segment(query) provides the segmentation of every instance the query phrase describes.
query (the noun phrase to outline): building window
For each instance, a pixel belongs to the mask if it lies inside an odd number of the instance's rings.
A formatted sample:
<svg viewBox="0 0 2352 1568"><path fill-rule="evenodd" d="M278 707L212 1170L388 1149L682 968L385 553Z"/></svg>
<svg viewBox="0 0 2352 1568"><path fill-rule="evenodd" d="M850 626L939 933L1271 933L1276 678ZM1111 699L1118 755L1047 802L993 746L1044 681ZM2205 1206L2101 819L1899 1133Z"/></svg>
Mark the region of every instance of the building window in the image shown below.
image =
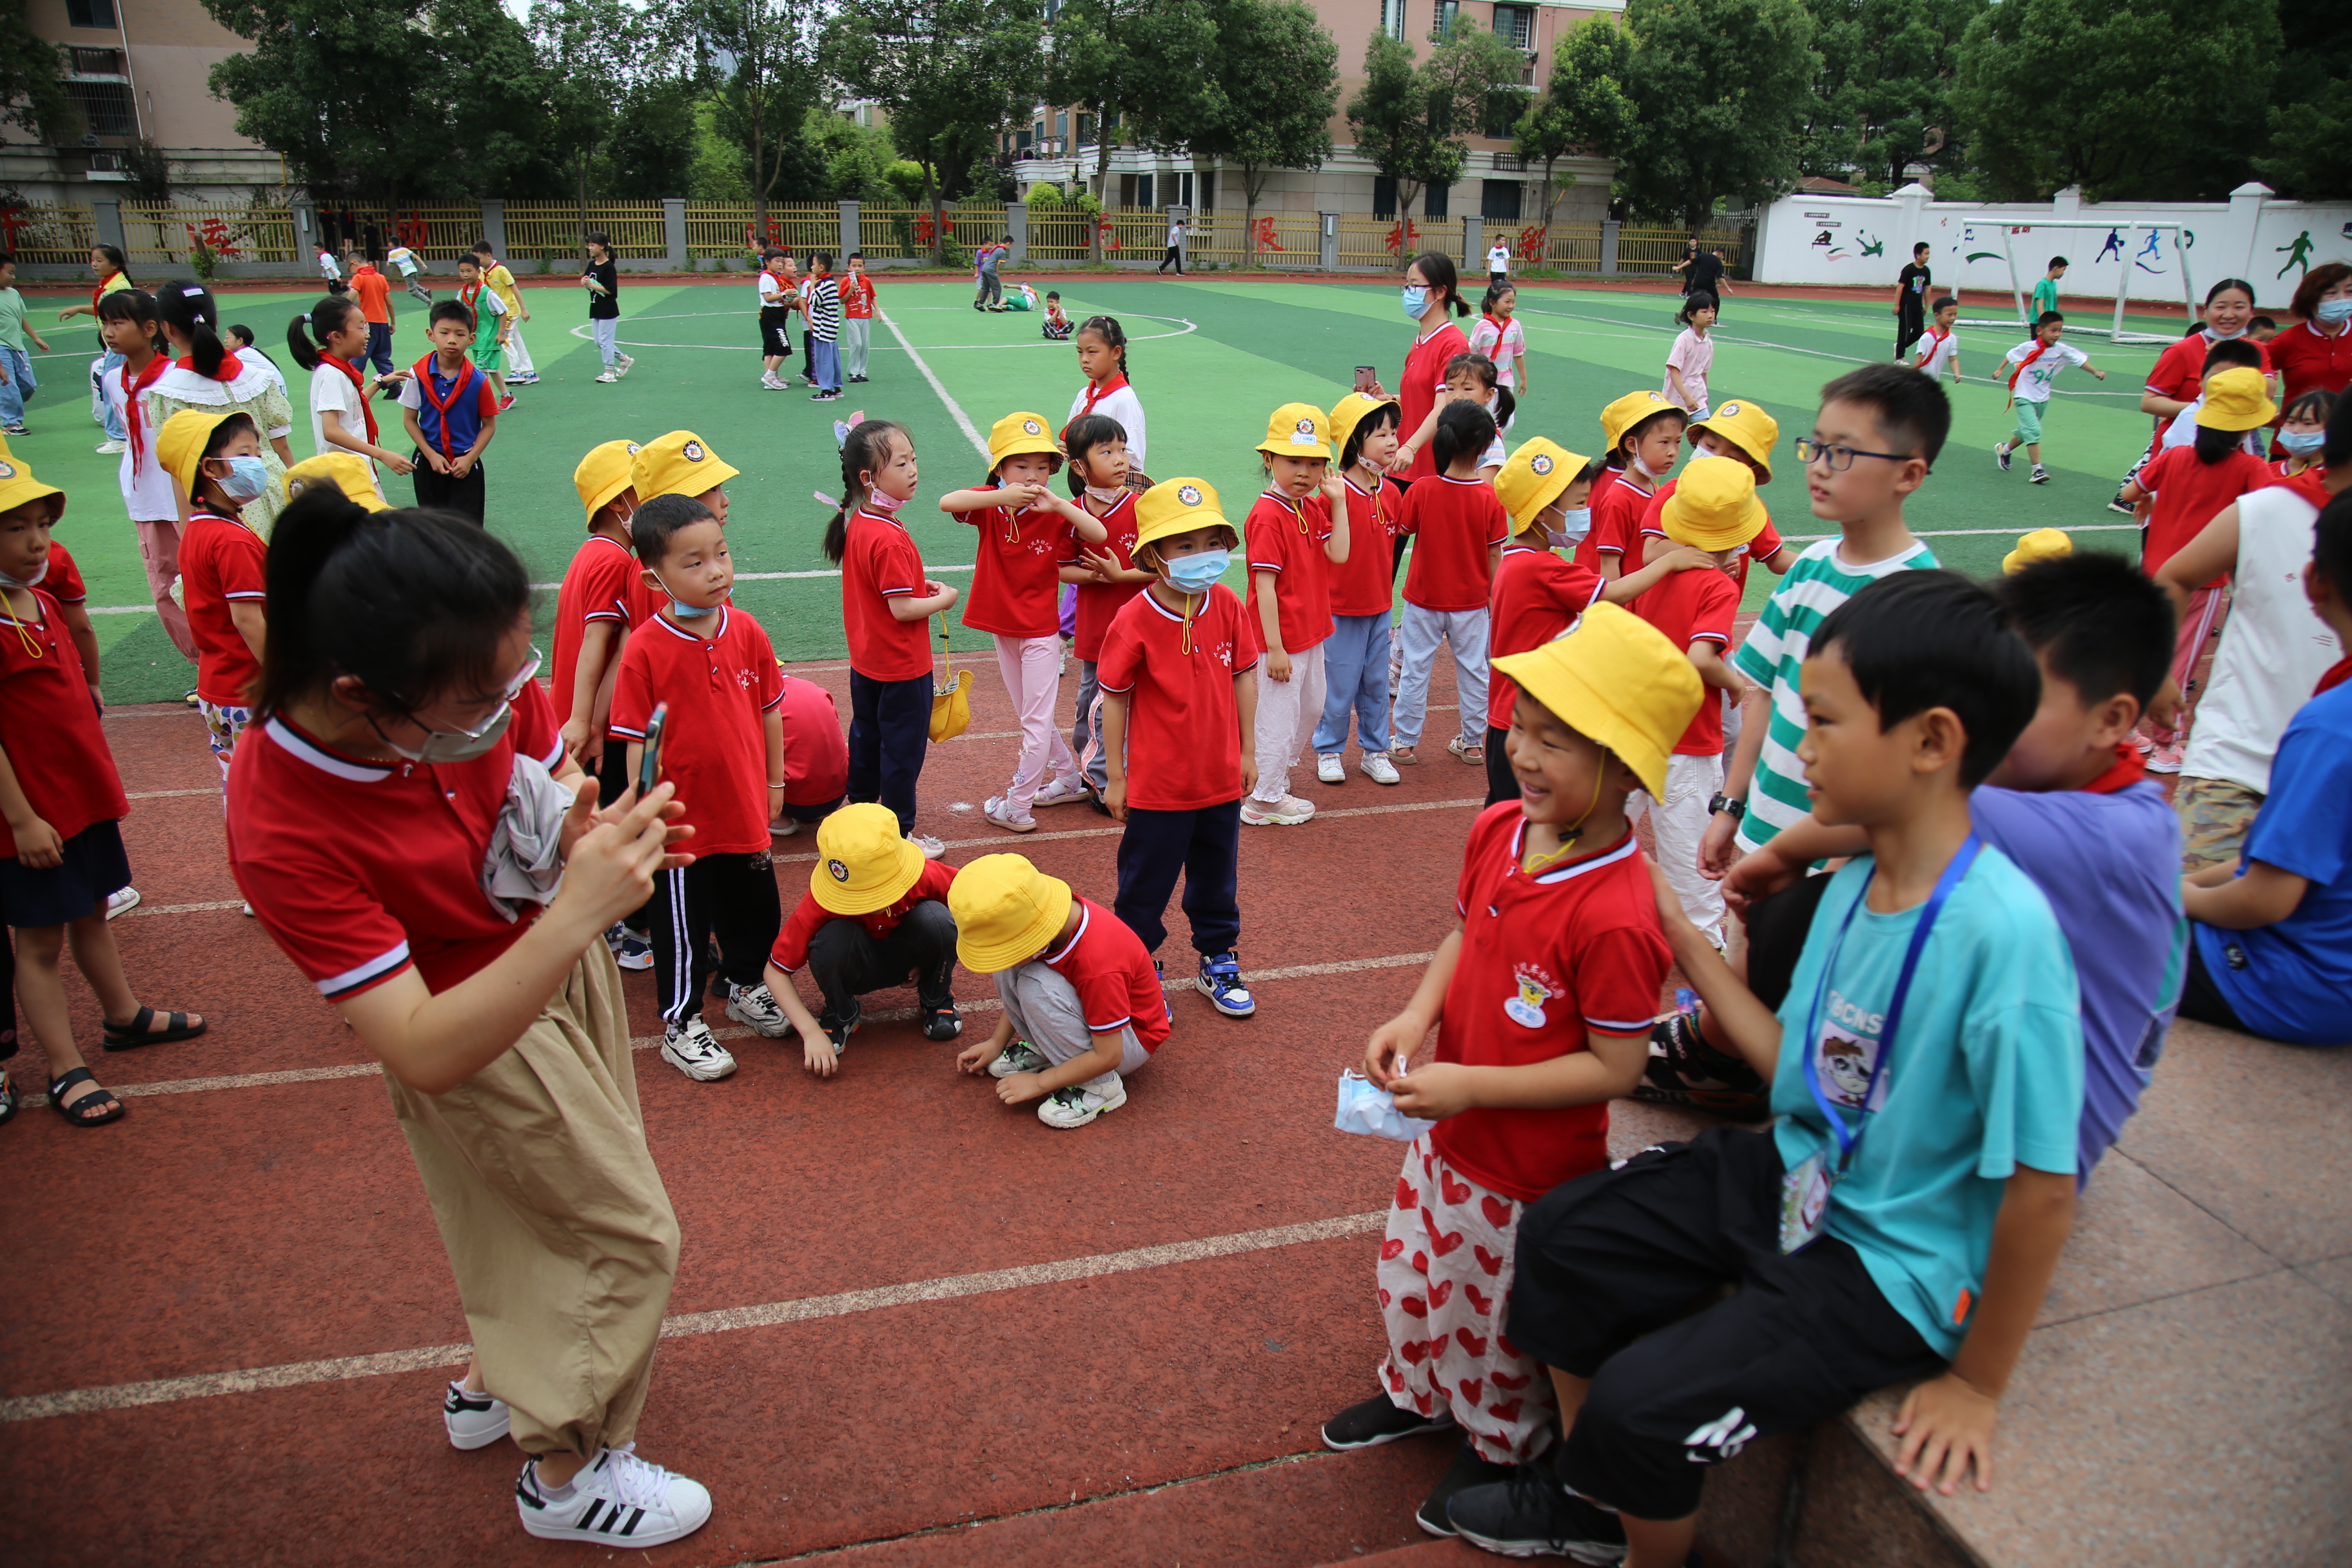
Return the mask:
<svg viewBox="0 0 2352 1568"><path fill-rule="evenodd" d="M1513 47L1523 50L1533 48L1534 25L1534 10L1529 6L1497 5L1494 7L1494 33Z"/></svg>
<svg viewBox="0 0 2352 1568"><path fill-rule="evenodd" d="M1383 175L1375 175L1373 184L1372 210L1375 218L1392 220L1398 216L1398 183L1394 178Z"/></svg>
<svg viewBox="0 0 2352 1568"><path fill-rule="evenodd" d="M69 81L64 84L68 97L81 110L89 133L108 137L135 137L139 132L131 86L121 82Z"/></svg>
<svg viewBox="0 0 2352 1568"><path fill-rule="evenodd" d="M1057 141L1067 137L1069 131L1069 115L1066 110L1055 115L1055 135Z"/></svg>
<svg viewBox="0 0 2352 1568"><path fill-rule="evenodd" d="M1487 100L1480 134L1491 139L1510 140L1516 136L1516 126L1529 106L1531 94L1507 88L1495 92Z"/></svg>
<svg viewBox="0 0 2352 1568"><path fill-rule="evenodd" d="M1136 198L1133 205L1147 209L1155 205L1155 176L1150 174L1139 174L1136 182Z"/></svg>
<svg viewBox="0 0 2352 1568"><path fill-rule="evenodd" d="M1181 193L1176 203L1188 208L1192 207L1194 177L1192 172L1187 171L1180 174L1177 177Z"/></svg>
<svg viewBox="0 0 2352 1568"><path fill-rule="evenodd" d="M1080 144L1086 144L1093 141L1092 116L1087 113L1081 112L1076 117L1076 142Z"/></svg>
<svg viewBox="0 0 2352 1568"><path fill-rule="evenodd" d="M1424 187L1423 195L1423 216L1433 219L1444 219L1449 216L1449 204L1450 187L1439 184Z"/></svg>
<svg viewBox="0 0 2352 1568"><path fill-rule="evenodd" d="M1122 174L1118 176L1119 184L1119 198L1118 204L1120 207L1130 208L1136 205L1137 176L1131 174Z"/></svg>
<svg viewBox="0 0 2352 1568"><path fill-rule="evenodd" d="M68 0L67 6L69 26L83 28L115 30L118 25L113 0Z"/></svg>
<svg viewBox="0 0 2352 1568"><path fill-rule="evenodd" d="M1033 129L1024 125L1017 133L1017 151L1025 153L1030 150L1033 142Z"/></svg>
<svg viewBox="0 0 2352 1568"><path fill-rule="evenodd" d="M1381 0L1381 27L1386 36L1402 40L1405 36L1406 22L1405 14L1405 0Z"/></svg>
<svg viewBox="0 0 2352 1568"><path fill-rule="evenodd" d="M1517 223L1521 217L1522 183L1516 181L1488 179L1482 182L1481 216L1486 223Z"/></svg>
<svg viewBox="0 0 2352 1568"><path fill-rule="evenodd" d="M1200 207L1204 210L1213 209L1216 202L1216 171L1213 169L1202 173L1200 176Z"/></svg>
<svg viewBox="0 0 2352 1568"><path fill-rule="evenodd" d="M120 50L75 47L70 50L71 68L74 76L128 79L123 68L122 54Z"/></svg>
<svg viewBox="0 0 2352 1568"><path fill-rule="evenodd" d="M1458 0L1437 0L1431 35L1432 39L1443 39L1451 30L1458 16L1459 8Z"/></svg>

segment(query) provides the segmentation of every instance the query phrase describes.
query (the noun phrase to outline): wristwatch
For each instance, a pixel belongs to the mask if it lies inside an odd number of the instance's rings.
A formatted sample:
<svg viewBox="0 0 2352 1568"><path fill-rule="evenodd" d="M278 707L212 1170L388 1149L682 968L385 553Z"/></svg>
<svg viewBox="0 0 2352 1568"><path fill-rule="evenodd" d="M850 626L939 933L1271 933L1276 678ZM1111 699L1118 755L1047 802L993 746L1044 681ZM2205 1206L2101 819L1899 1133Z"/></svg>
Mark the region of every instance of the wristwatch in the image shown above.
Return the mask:
<svg viewBox="0 0 2352 1568"><path fill-rule="evenodd" d="M1737 820L1744 817L1746 807L1744 800L1730 798L1719 793L1712 796L1708 804L1709 815L1727 813Z"/></svg>

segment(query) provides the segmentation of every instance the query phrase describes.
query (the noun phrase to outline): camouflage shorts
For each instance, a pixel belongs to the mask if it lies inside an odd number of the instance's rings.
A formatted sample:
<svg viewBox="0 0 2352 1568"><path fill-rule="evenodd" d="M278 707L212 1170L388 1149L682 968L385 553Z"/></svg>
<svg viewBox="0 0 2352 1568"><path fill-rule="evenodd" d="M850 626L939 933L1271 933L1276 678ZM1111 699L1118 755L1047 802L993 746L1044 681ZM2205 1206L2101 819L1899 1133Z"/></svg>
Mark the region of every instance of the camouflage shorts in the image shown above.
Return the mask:
<svg viewBox="0 0 2352 1568"><path fill-rule="evenodd" d="M2224 780L2182 776L2179 781L2173 802L2181 824L2183 841L2182 870L2185 874L2237 858L2264 796L2241 784Z"/></svg>

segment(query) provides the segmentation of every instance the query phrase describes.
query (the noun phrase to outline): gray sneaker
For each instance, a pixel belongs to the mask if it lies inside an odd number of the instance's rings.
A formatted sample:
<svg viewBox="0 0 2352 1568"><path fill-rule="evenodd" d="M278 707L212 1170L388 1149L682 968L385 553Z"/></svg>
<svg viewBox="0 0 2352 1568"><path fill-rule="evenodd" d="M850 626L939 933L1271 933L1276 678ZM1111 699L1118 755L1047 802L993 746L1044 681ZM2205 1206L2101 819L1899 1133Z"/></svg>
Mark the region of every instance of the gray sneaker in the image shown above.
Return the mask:
<svg viewBox="0 0 2352 1568"><path fill-rule="evenodd" d="M989 1067L989 1072L993 1078L1002 1079L1018 1074L1043 1072L1050 1067L1051 1063L1026 1042L1015 1039Z"/></svg>
<svg viewBox="0 0 2352 1568"><path fill-rule="evenodd" d="M704 1082L718 1080L734 1073L738 1065L730 1054L718 1043L703 1019L697 1016L682 1025L667 1025L660 1055L688 1078Z"/></svg>
<svg viewBox="0 0 2352 1568"><path fill-rule="evenodd" d="M1993 449L1998 467L2002 472L2010 471L2012 466L2011 448L2004 443L1998 443Z"/></svg>
<svg viewBox="0 0 2352 1568"><path fill-rule="evenodd" d="M763 1038L781 1038L790 1032L791 1026L783 1011L766 984L742 988L730 984L726 1009L727 1016L747 1026Z"/></svg>

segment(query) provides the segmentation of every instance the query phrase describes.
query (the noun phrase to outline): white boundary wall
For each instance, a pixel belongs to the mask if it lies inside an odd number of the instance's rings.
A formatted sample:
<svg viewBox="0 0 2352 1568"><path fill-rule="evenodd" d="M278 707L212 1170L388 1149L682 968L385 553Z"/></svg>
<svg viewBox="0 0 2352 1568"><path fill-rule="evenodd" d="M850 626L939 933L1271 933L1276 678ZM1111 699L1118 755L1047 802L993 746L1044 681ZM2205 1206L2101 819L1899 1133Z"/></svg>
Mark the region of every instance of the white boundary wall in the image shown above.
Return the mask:
<svg viewBox="0 0 2352 1568"><path fill-rule="evenodd" d="M1759 216L1754 277L1760 282L1893 287L1916 242L1929 242L1935 285L2007 293L2011 282L2001 257L2004 227L2018 267L2018 287L2030 290L2052 255L2066 255L2072 264L2061 289L2067 296L2113 299L2124 266L2132 268L2127 293L2132 302L2169 303L2182 299L2179 259L2170 233L2129 232L2134 220L2183 225L2189 276L2200 297L2218 279L2238 276L2252 281L2263 309L2283 310L2305 268L2330 261L2352 262L2352 203L2305 204L2280 201L2260 183L2249 183L2224 203L2084 203L2077 189L2062 190L2050 205L1939 202L1916 183L1885 198L1791 195L1774 203ZM2108 223L2116 239L2083 228L2033 230L2033 224L2054 219Z"/></svg>

